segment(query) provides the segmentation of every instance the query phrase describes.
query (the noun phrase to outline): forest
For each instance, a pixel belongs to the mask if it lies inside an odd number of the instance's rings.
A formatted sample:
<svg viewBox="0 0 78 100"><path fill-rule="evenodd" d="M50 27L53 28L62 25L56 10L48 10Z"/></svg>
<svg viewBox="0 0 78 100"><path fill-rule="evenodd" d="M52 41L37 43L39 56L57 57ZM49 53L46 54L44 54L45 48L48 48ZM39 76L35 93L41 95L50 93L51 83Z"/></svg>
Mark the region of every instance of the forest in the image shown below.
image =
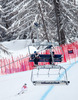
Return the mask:
<svg viewBox="0 0 78 100"><path fill-rule="evenodd" d="M16 39L31 39L32 43L35 42L35 39L39 38L39 42L40 41L48 40L46 41L51 42L53 41L58 43L59 45L76 41L76 40L78 37L78 3L76 3L76 0L0 0L0 42L7 41L15 40Z"/></svg>

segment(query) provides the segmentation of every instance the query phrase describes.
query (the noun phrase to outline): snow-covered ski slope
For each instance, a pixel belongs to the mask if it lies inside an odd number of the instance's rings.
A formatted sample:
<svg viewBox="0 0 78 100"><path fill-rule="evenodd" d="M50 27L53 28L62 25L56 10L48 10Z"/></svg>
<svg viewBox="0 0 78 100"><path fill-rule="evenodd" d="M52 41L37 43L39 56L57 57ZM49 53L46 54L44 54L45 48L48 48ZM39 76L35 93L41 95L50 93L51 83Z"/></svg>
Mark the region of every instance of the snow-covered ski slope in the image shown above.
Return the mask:
<svg viewBox="0 0 78 100"><path fill-rule="evenodd" d="M0 76L0 100L78 100L78 77L77 79L78 73L78 61L77 58L75 62L73 61L66 63L60 65L64 66L67 70L68 79L70 82L70 84L69 85L51 86L47 86L49 85L45 86L46 85L42 86L41 85L39 86L34 86L31 82L31 71L28 71L17 73L6 75ZM28 89L27 90L24 94L18 95L16 94L21 90L21 86L22 87L24 83L28 83L27 84ZM59 79L60 80L62 77L59 78Z"/></svg>
<svg viewBox="0 0 78 100"><path fill-rule="evenodd" d="M42 86L41 85L39 86L34 86L31 82L31 71L28 71L16 73L5 75L1 75L0 78L0 100L78 100L78 77L77 79L78 73L78 60L76 57L76 59L69 61L66 63L60 64L67 69L68 81L69 79L70 83L69 85L60 86L62 85L58 86L44 86L46 85ZM22 41L17 41L5 42L1 43L8 49L8 51L12 52L12 54L14 57L17 56L17 51L19 56L21 54L23 54L25 55L28 51L26 50L26 46L29 42L30 41L20 40ZM18 95L17 94L21 89L21 87L25 84L23 83L27 83L28 90L27 88L27 90L24 94ZM0 56L5 57L5 55L2 51ZM60 77L59 79L60 81L62 77ZM31 48L32 53L33 52L32 49L34 48ZM7 54L6 57L8 57Z"/></svg>
<svg viewBox="0 0 78 100"><path fill-rule="evenodd" d="M22 55L26 56L29 52L28 51L28 45L31 44L31 40L27 40L21 39L23 40L13 40L9 42L8 41L2 42L0 42L0 44L1 44L5 47L8 52L10 52L10 53L8 56L7 54L0 50L0 58L10 58L12 55L15 59L15 57ZM30 52L33 53L35 52L33 51L37 49L36 48L32 46L30 46Z"/></svg>

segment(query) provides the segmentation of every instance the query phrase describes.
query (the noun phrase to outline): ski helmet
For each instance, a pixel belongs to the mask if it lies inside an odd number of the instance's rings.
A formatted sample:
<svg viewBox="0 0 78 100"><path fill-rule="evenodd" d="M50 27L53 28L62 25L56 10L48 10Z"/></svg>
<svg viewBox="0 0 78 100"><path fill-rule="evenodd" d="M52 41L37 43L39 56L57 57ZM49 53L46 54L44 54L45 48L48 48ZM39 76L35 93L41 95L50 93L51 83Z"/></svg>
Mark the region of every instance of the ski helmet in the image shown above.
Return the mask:
<svg viewBox="0 0 78 100"><path fill-rule="evenodd" d="M36 53L36 51L33 52Z"/></svg>

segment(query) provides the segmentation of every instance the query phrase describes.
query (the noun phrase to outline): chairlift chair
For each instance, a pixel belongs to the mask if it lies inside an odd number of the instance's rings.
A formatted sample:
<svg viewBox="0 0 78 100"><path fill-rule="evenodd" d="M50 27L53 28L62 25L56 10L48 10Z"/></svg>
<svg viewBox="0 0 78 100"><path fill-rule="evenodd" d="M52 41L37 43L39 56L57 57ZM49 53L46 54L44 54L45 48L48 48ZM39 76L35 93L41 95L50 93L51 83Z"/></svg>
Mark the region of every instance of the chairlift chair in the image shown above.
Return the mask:
<svg viewBox="0 0 78 100"><path fill-rule="evenodd" d="M53 59L52 64L48 65L39 65L32 70L31 75L31 82L35 85L67 85L71 82L67 80L67 73L65 68L59 65L54 65L54 62L61 62L62 60L62 55L54 55L54 59L53 57L53 53L51 51L52 51L51 46L52 48L51 42L47 47L46 49L50 49L50 52L52 59ZM43 54L39 56L41 57L39 61L42 62L48 62L49 60L50 55ZM28 61L33 62L34 54L33 54L29 56L33 59L30 60ZM42 45L46 46L48 44L41 44ZM36 47L36 44L35 45ZM39 45L40 46L40 43Z"/></svg>

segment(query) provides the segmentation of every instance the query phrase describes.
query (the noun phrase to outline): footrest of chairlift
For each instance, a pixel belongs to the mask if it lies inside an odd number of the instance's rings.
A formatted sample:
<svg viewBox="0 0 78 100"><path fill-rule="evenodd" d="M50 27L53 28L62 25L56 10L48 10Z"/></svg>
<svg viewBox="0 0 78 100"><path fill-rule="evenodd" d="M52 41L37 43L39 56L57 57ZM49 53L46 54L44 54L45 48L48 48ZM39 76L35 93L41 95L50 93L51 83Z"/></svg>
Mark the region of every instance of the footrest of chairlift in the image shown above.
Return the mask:
<svg viewBox="0 0 78 100"><path fill-rule="evenodd" d="M33 84L36 85L67 85L71 82L69 81L33 81Z"/></svg>

